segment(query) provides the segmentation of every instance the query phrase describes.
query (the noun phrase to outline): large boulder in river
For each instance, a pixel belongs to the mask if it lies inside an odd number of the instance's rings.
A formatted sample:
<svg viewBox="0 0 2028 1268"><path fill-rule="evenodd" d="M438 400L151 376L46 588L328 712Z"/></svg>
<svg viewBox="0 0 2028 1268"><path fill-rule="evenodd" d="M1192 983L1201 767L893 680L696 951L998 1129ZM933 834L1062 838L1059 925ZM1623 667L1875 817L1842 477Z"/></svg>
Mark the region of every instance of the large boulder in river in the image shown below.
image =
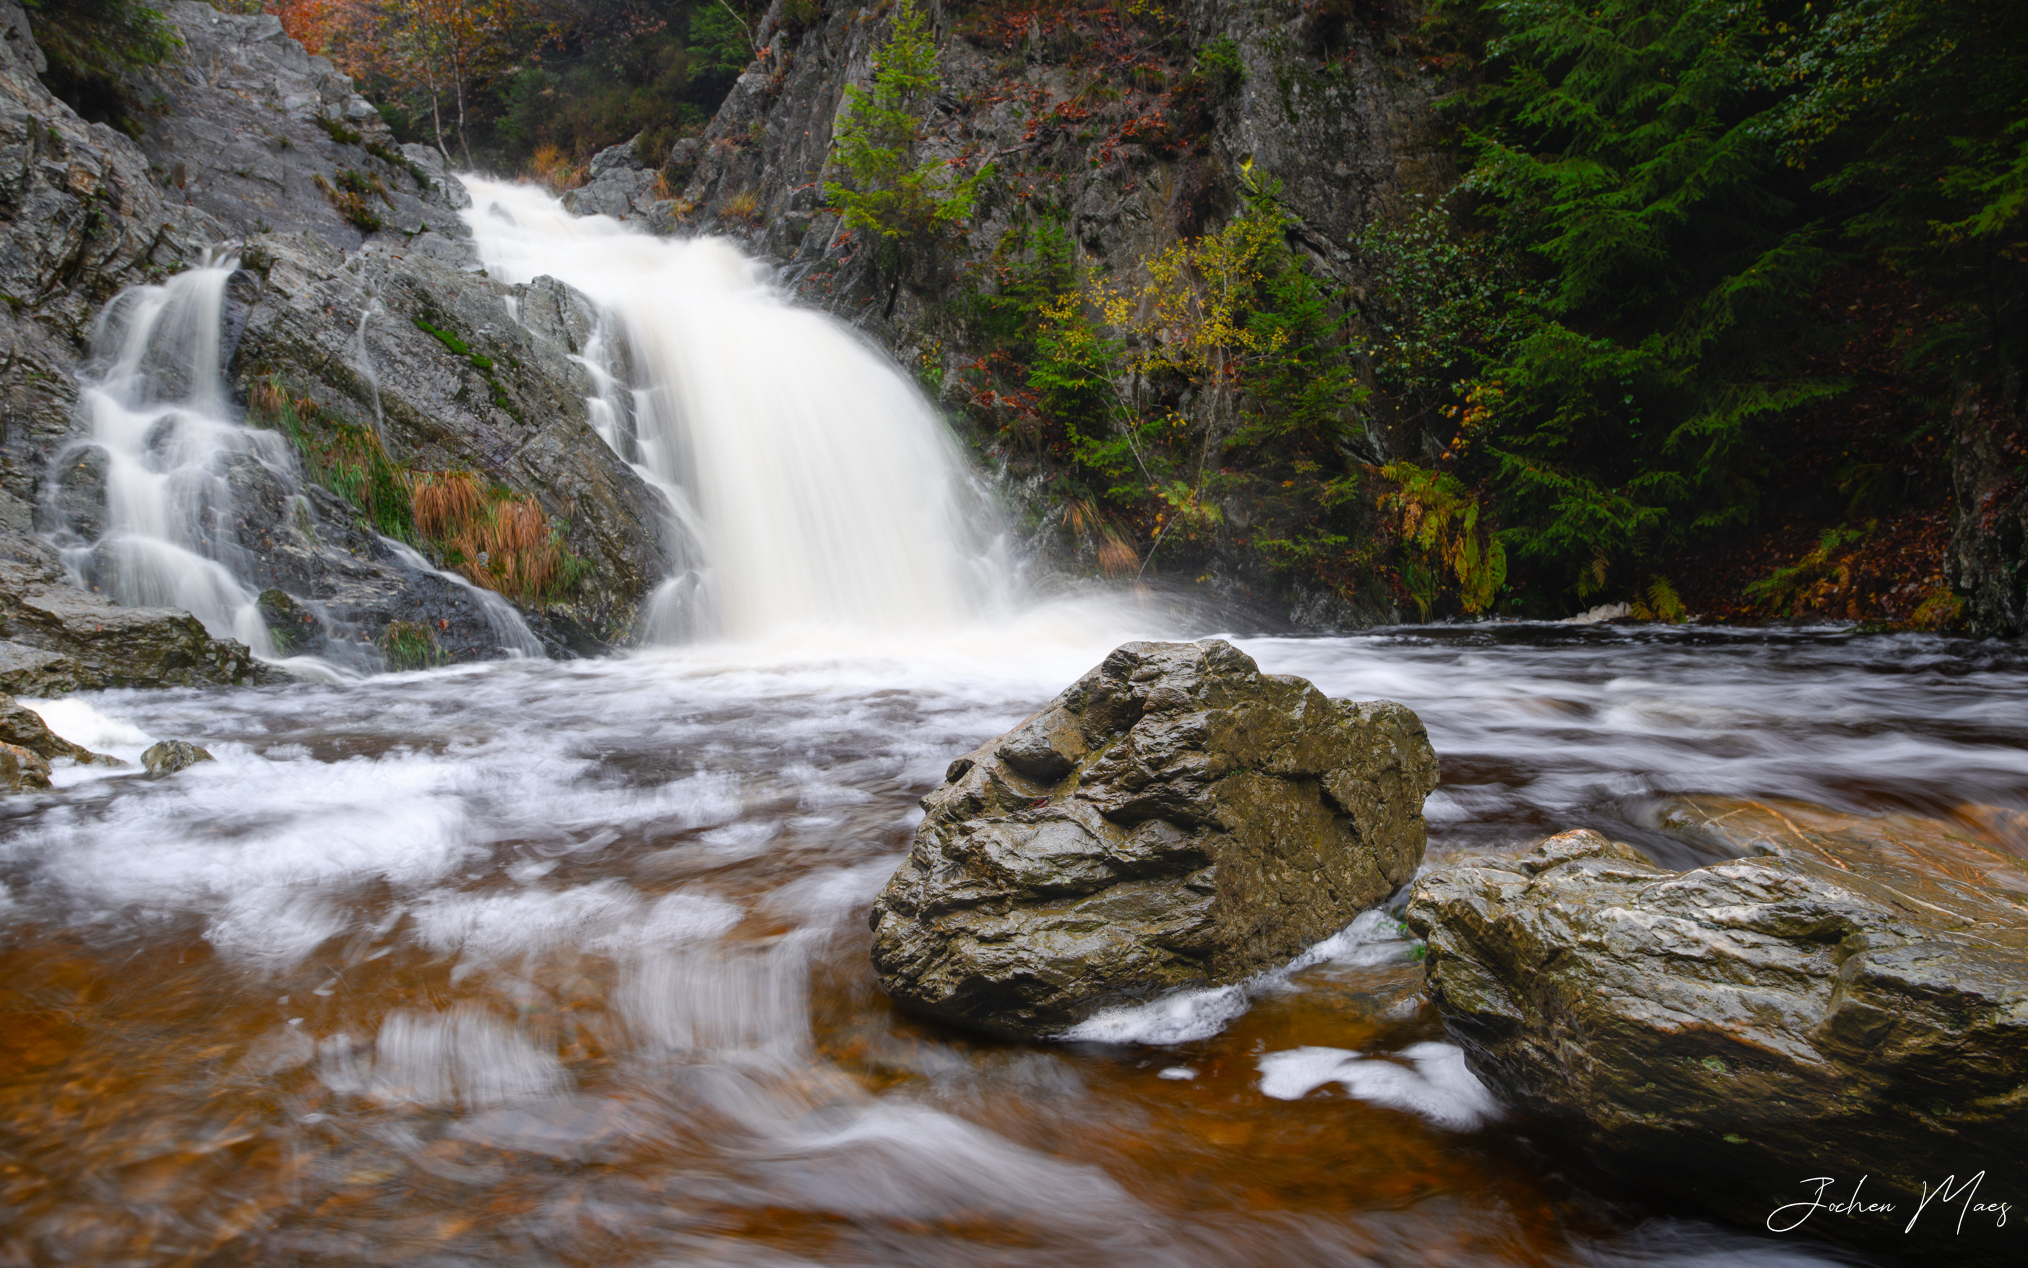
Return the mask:
<svg viewBox="0 0 2028 1268"><path fill-rule="evenodd" d="M1875 1250L2018 1262L2028 1243L2028 1166L2028 864L1946 824L1903 816L1864 818L1808 806L1691 799L1671 813L1669 826L1743 857L1677 873L1591 831L1565 832L1519 858L1474 858L1423 878L1408 907L1407 921L1427 942L1428 990L1472 1068L1500 1098L1576 1142L1597 1161L1663 1196L1761 1227L1853 1242Z"/></svg>
<svg viewBox="0 0 2028 1268"><path fill-rule="evenodd" d="M1336 931L1412 877L1425 851L1424 799L1437 782L1437 763L1420 720L1400 704L1334 701L1300 678L1267 674L1226 642L1129 643L1012 731L950 764L947 782L928 796L910 855L873 905L873 962L884 989L905 1005L944 1019L1023 1037L1058 1034L1106 1005L1141 1000L1175 988L1231 983L1276 965Z"/></svg>

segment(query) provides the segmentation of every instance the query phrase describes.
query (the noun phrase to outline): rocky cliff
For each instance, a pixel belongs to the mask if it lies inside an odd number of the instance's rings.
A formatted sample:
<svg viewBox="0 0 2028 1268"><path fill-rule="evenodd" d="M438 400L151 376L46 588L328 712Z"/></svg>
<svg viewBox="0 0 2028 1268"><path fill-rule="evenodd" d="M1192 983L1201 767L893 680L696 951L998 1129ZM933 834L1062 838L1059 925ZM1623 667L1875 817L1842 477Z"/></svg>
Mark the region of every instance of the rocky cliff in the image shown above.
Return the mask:
<svg viewBox="0 0 2028 1268"><path fill-rule="evenodd" d="M631 208L644 221L682 214L681 232L724 232L780 263L799 296L858 324L917 372L1017 498L1029 529L1075 567L1097 571L1110 529L1070 508L1060 444L1031 435L1020 416L1027 367L1007 365L997 336L976 302L1009 262L1008 247L1038 222L1064 226L1080 264L1096 276L1146 277L1146 263L1179 240L1219 228L1251 189L1279 187L1288 240L1305 268L1332 292L1356 294L1367 276L1349 240L1380 215L1451 184L1455 171L1430 107L1450 82L1402 42L1411 25L1393 7L1188 0L1160 7L923 5L940 39L942 90L931 105L922 153L972 170L989 161L997 168L960 240L895 261L844 225L822 190L840 175L830 153L848 85L866 85L891 23L885 6L806 6L776 4L759 29L763 53L737 83L700 142L678 143L670 173L688 182L674 207L637 194ZM1359 624L1389 617L1392 597L1373 588L1272 576L1246 540L1284 535L1271 492L1235 486L1197 547L1178 551L1173 537L1157 570L1209 583L1222 597L1301 624ZM1422 432L1377 410L1353 416L1319 480L1424 447ZM1204 395L1177 404L1178 423L1194 436L1214 424Z"/></svg>
<svg viewBox="0 0 2028 1268"><path fill-rule="evenodd" d="M225 296L223 368L236 411L289 437L279 457L238 455L225 462L230 506L209 549L253 589L279 592L262 606L282 650L305 650L303 622L315 643L343 641L361 656L402 664L490 656L526 637L502 628L504 607L474 586L504 591L550 651L597 650L636 637L640 604L668 569L660 500L588 425L584 371L570 360L590 328L583 304L559 286L505 287L486 278L456 212L469 201L432 150L397 146L377 112L326 59L307 56L271 16L225 16L203 3L166 6L182 49L131 82L138 139L81 120L35 80L40 58L19 8L0 3L8 59L0 74L9 167L0 277L8 301L0 512L17 550L53 576L58 560L32 533L54 540L76 580L116 588L105 530L105 461L79 412L79 374L88 374L94 323L114 295L214 259L237 259ZM408 494L433 475L511 509L531 530L547 567L542 586L509 584L483 552L459 550L449 529L414 519Z"/></svg>

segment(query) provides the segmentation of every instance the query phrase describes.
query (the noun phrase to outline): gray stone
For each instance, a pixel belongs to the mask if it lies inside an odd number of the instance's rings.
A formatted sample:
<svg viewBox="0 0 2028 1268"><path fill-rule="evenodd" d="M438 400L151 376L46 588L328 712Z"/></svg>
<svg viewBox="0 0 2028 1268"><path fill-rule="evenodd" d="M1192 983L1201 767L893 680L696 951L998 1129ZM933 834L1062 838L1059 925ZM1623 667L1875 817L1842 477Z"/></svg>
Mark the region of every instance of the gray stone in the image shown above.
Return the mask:
<svg viewBox="0 0 2028 1268"><path fill-rule="evenodd" d="M178 609L118 606L103 596L75 589L51 571L15 560L0 561L0 675L0 685L19 690L43 690L62 683L67 690L136 686L240 685L268 681L270 674L241 642L212 638L195 617Z"/></svg>
<svg viewBox="0 0 2028 1268"><path fill-rule="evenodd" d="M1437 764L1420 721L1403 705L1333 701L1299 678L1261 674L1251 659L1220 640L1194 644L1128 643L1016 729L950 764L947 782L922 800L927 813L908 857L873 905L873 964L884 988L901 1003L940 1018L1015 1036L1058 1034L1102 1007L1181 988L1234 982L1276 965L1335 932L1411 878L1425 850L1422 802L1437 780Z"/></svg>
<svg viewBox="0 0 2028 1268"><path fill-rule="evenodd" d="M1763 1228L1775 1208L1817 1196L1810 1177L1834 1178L1823 1200L1844 1202L1864 1177L1864 1199L1895 1210L1816 1215L1801 1232L1948 1262L2020 1262L2019 1206L2028 1196L2020 1145L2028 1136L2028 865L1949 824L1903 816L1864 818L1809 806L1689 799L1670 814L1669 825L1743 857L1677 874L1591 831L1565 832L1519 858L1473 857L1425 877L1415 888L1406 920L1428 943L1428 991L1475 1073L1500 1097L1623 1178L1643 1182L1661 1197ZM1934 1193L1948 1176L1962 1183L1984 1171L1975 1201L2016 1203L2009 1226ZM1935 1207L1904 1232L1927 1190Z"/></svg>
<svg viewBox="0 0 2028 1268"><path fill-rule="evenodd" d="M12 695L51 697L80 690L93 677L84 666L71 656L10 641L0 641L0 690Z"/></svg>
<svg viewBox="0 0 2028 1268"><path fill-rule="evenodd" d="M5 523L12 532L55 532L65 546L92 547L104 530L103 458L84 441L77 386L96 318L114 294L197 263L227 241L243 241L242 268L228 288L224 352L237 395L268 379L318 406L316 425L371 429L401 467L462 468L537 500L585 567L572 591L522 614L552 652L596 651L637 637L639 607L670 568L661 499L590 428L582 398L588 387L568 348L521 328L507 306L514 290L485 278L457 212L471 201L434 149L397 147L375 111L326 59L307 56L271 16L227 15L195 2L163 5L184 47L135 76L140 140L80 120L33 76L41 55L15 0L0 3L0 298L0 511L33 507L32 523ZM221 554L255 589L282 589L322 622L335 656L372 669L376 643L392 623L429 628L445 661L501 655L499 607L372 532L356 506L300 481L285 446L226 471L235 502ZM31 639L8 636L33 650L3 655L20 690L104 684L106 666L45 659ZM345 217L324 190L350 171L378 184L367 208L383 225L376 231ZM111 591L118 559L95 550L71 559L86 583ZM418 318L470 345L462 355L416 324Z"/></svg>
<svg viewBox="0 0 2028 1268"><path fill-rule="evenodd" d="M169 740L156 743L143 752L141 760L149 777L160 778L188 768L201 762L214 761L214 757L205 749L190 742L179 740Z"/></svg>

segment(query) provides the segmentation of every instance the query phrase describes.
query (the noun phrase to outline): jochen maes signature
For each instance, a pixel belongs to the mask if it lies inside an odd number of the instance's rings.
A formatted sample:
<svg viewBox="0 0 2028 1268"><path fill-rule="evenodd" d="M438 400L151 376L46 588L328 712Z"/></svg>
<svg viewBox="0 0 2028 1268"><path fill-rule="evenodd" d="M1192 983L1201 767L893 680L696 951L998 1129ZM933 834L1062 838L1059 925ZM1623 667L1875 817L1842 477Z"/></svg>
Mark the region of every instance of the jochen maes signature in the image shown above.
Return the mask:
<svg viewBox="0 0 2028 1268"><path fill-rule="evenodd" d="M1869 1177L1863 1176L1853 1188L1850 1198L1840 1201L1826 1193L1836 1182L1835 1177L1814 1177L1800 1182L1806 1187L1815 1186L1812 1198L1778 1206L1767 1218L1766 1227L1776 1233L1792 1232L1820 1211L1833 1215L1884 1215L1898 1213L1898 1203L1866 1200L1862 1195ZM1976 1194L1987 1173L1983 1170L1966 1177L1961 1183L1955 1174L1934 1185L1922 1181L1921 1192L1903 1232L1912 1232L1917 1223L1934 1206L1941 1215L1953 1206L1957 1207L1956 1231L1962 1232L1967 1216L1994 1218L1995 1227L2006 1227L2011 1202L1979 1201Z"/></svg>

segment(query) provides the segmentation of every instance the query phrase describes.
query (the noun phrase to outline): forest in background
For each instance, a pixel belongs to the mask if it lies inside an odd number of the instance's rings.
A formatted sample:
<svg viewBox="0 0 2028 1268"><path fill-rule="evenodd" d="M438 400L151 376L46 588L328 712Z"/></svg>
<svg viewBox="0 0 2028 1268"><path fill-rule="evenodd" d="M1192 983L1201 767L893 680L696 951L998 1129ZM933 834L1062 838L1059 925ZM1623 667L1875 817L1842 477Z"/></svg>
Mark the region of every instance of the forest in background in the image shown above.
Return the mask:
<svg viewBox="0 0 2028 1268"><path fill-rule="evenodd" d="M596 150L639 135L648 152L665 154L676 139L700 133L731 84L754 56L753 34L767 0L215 0L222 12L272 13L308 51L330 57L378 106L400 140L437 146L461 166L540 175L556 184L571 184ZM109 120L121 110L119 76L124 69L158 60L168 48L159 13L136 0L26 0L53 66L53 89L88 116Z"/></svg>
<svg viewBox="0 0 2028 1268"><path fill-rule="evenodd" d="M1064 502L1136 542L1221 532L1222 508L1248 498L1282 504L1275 529L1242 542L1269 566L1345 588L1353 572L1383 577L1405 607L1427 613L1558 615L1589 603L1625 601L1647 615L1828 616L1951 629L1968 615L1946 559L1952 531L2005 535L2028 472L2021 387L2028 194L2028 7L2002 0L1436 0L1433 5L1306 0L1286 6L1305 29L1384 28L1390 47L1456 86L1442 107L1465 177L1363 233L1353 245L1369 283L1351 290L1325 284L1290 246L1272 185L1227 191L1225 221L1193 227L1158 261L1204 342L1180 344L1115 282L1078 276L1046 217L996 254L999 276L959 297L1005 353L1002 378L1042 419ZM440 145L459 160L568 185L595 150L642 133L650 156L702 126L753 53L760 0L270 0L288 30L353 73L404 139ZM65 95L116 115L118 66L160 56L149 11L130 0L28 0ZM979 0L940 6L955 24L1019 34L1047 9L1055 22L1178 39L1181 28L1155 3L1038 5ZM1151 81L1164 129L1207 129L1248 72L1233 48L1212 44L1173 51L1190 69ZM1228 402L1229 427L1185 435L1164 402L1205 391ZM919 178L914 136L903 127L865 169L874 182ZM1422 439L1410 452L1374 455L1357 438L1383 415ZM1971 451L2000 466L1975 507L1951 506ZM828 191L837 206L884 195L849 178ZM790 0L791 26L822 17L821 0ZM893 107L920 118L936 88L928 86ZM1224 298L1208 319L1200 301L1214 282Z"/></svg>

